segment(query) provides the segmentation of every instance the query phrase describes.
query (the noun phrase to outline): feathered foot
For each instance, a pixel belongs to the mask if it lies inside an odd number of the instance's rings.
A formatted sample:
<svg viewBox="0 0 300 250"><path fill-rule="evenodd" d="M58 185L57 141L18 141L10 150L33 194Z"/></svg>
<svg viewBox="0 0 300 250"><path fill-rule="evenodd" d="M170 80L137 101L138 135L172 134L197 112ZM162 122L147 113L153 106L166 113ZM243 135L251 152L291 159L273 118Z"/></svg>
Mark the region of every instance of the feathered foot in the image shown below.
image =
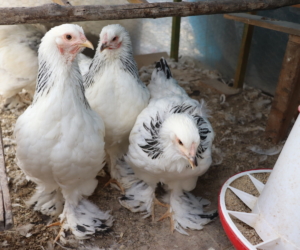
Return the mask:
<svg viewBox="0 0 300 250"><path fill-rule="evenodd" d="M152 216L152 220L154 223L155 217L155 205L159 205L165 207L170 208L170 206L171 205L167 204L161 202L155 197L153 202L152 205L152 214L151 212Z"/></svg>
<svg viewBox="0 0 300 250"><path fill-rule="evenodd" d="M175 226L174 227L173 212L171 210L171 206L167 204L165 204L169 207L167 211L164 215L162 215L158 221L160 221L164 220L164 219L169 217L170 219L170 227L171 233L173 233Z"/></svg>
<svg viewBox="0 0 300 250"><path fill-rule="evenodd" d="M61 216L61 221L65 220L65 221L62 227L63 228L60 233L60 237L61 241L65 241L68 231L71 231L77 239L88 239L93 235L98 233L107 231L111 227L113 223L113 217L109 213L109 211L103 212L95 205L87 200L84 199L79 202L78 206L75 207L67 202L65 206L64 211Z"/></svg>
<svg viewBox="0 0 300 250"><path fill-rule="evenodd" d="M141 180L137 178L130 166L126 162L123 157L118 159L116 163L117 163L115 168L118 172L120 176L119 180L125 188L124 196L119 197L119 201L122 206L128 209L132 212L144 212L144 218L148 217L152 214L152 210L154 195L154 189L147 184Z"/></svg>
<svg viewBox="0 0 300 250"><path fill-rule="evenodd" d="M144 214L143 218L146 218L150 216L153 212L153 204L154 194L155 190L147 184L144 182L140 180L139 180L132 184L132 186L128 189L127 189L124 195L118 198L121 205L128 209L132 212L144 212Z"/></svg>
<svg viewBox="0 0 300 250"><path fill-rule="evenodd" d="M140 181L136 176L134 173L134 172L127 162L125 161L124 157L120 158L116 161L115 169L115 172L118 173L118 180L122 186L125 190L128 189L137 182Z"/></svg>
<svg viewBox="0 0 300 250"><path fill-rule="evenodd" d="M208 212L203 212L203 207L208 205L211 203L207 200L202 198L197 198L188 192L184 192L183 194L179 195L171 193L170 199L170 203L172 211L172 217L174 221L174 228L179 232L183 234L188 235L188 234L184 229L190 228L191 229L202 230L203 226L211 221L219 215L216 210Z"/></svg>
<svg viewBox="0 0 300 250"><path fill-rule="evenodd" d="M121 184L115 179L110 179L104 186L105 189L108 185L112 184L116 184L114 185L112 186L115 186L116 185L123 195L125 192L125 190Z"/></svg>
<svg viewBox="0 0 300 250"><path fill-rule="evenodd" d="M125 194L125 189L127 189L131 187L136 181L139 181L136 177L133 171L129 165L125 162L124 157L121 157L114 162L115 166L114 167L114 171L111 171L111 176L113 176L118 179L118 181L112 177L109 182L106 183L104 187L105 187L112 183L117 184L113 186L116 187L117 187L121 190L122 194Z"/></svg>
<svg viewBox="0 0 300 250"><path fill-rule="evenodd" d="M56 243L58 241L63 230L63 226L64 220L63 221L59 221L51 224L46 226L48 227L47 228L55 226L60 226L60 228L59 232L53 242L54 243Z"/></svg>
<svg viewBox="0 0 300 250"><path fill-rule="evenodd" d="M30 200L26 202L26 205L31 206L33 206L34 211L39 211L43 214L55 217L62 213L63 208L64 200L62 195L60 191L56 190L50 193L44 192L45 191L40 191L39 188L38 188L35 194L32 196Z"/></svg>

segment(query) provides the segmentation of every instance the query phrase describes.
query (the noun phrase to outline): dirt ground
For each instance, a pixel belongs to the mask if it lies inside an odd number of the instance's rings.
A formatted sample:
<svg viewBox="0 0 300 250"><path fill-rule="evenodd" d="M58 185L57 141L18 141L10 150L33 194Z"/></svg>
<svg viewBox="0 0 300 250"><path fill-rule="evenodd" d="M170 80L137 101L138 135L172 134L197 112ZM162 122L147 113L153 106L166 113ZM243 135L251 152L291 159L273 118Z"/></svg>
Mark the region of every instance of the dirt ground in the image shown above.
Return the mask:
<svg viewBox="0 0 300 250"><path fill-rule="evenodd" d="M178 232L170 233L170 222L166 220L159 222L152 222L150 218L143 219L141 214L131 212L120 205L117 199L120 195L120 192L110 187L102 188L110 176L98 177L99 185L90 199L94 202L103 210L110 210L115 219L113 226L110 232L102 235L98 235L89 240L83 241L74 241L65 246L53 245L53 240L58 232L58 227L46 228L46 225L54 220L28 208L27 209L24 202L34 193L34 184L26 180L16 165L13 132L15 121L24 110L27 104L23 104L16 109L3 108L0 113L5 151L5 155L13 209L14 221L14 228L8 231L0 232L0 249L9 250L29 250L42 249L46 250L59 249L112 249L171 250L175 249L228 250L234 249L228 239L218 219L205 226L203 230L199 231L188 230L189 236L182 235ZM211 201L210 209L217 209L218 193L223 183L232 175L245 170L260 168L272 168L278 156L280 145L276 147L265 138L264 132L272 98L259 90L248 87L236 95L224 95L202 83L210 79L226 83L217 71L205 70L200 65L183 57L179 63L170 63L173 75L193 98L199 100L203 98L207 102L211 112L210 120L216 134L213 147L213 164L207 173L199 178L197 186L193 192L196 196L201 196ZM145 83L149 80L153 65L141 68L140 74ZM165 212L163 208L157 207L156 215L157 219ZM26 95L22 93L24 101Z"/></svg>

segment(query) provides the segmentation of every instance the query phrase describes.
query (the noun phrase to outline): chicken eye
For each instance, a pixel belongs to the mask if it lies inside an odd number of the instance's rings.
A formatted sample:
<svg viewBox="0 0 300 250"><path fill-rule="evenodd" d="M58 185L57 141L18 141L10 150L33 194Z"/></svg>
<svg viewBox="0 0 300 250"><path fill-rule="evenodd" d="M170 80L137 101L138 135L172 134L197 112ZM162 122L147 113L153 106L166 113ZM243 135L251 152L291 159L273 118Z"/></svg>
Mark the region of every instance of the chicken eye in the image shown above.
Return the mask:
<svg viewBox="0 0 300 250"><path fill-rule="evenodd" d="M183 145L183 144L181 140L178 140L178 142L182 147Z"/></svg>
<svg viewBox="0 0 300 250"><path fill-rule="evenodd" d="M117 37L115 37L111 40L113 41L116 41Z"/></svg>
<svg viewBox="0 0 300 250"><path fill-rule="evenodd" d="M66 34L66 39L69 40L73 39L72 38L72 36L68 34L67 36Z"/></svg>

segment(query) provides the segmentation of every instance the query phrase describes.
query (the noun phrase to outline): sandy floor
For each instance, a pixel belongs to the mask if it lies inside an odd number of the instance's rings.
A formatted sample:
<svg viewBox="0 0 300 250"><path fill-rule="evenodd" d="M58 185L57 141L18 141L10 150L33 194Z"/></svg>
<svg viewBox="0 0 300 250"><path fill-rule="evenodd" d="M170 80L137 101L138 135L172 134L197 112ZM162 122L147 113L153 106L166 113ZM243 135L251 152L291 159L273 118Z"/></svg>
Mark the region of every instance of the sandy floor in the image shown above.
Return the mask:
<svg viewBox="0 0 300 250"><path fill-rule="evenodd" d="M115 218L114 224L110 232L103 235L98 235L90 240L84 241L74 241L68 246L61 247L52 243L58 231L58 227L46 228L46 224L50 222L51 218L46 217L25 207L24 203L32 194L34 190L34 184L26 181L22 173L18 168L15 162L14 142L12 135L14 124L17 118L24 110L25 106L15 109L4 109L0 112L1 124L3 132L7 169L10 180L10 188L13 207L14 221L15 227L11 230L0 233L0 249L28 250L43 249L47 250L58 249L114 249L169 250L173 249L230 250L234 249L226 236L218 219L207 225L200 231L188 231L189 236L182 235L177 232L170 233L170 222L166 220L159 222L151 222L151 219L143 219L141 214L135 214L122 207L116 199L121 195L118 191L109 187L104 189L103 185L110 178L107 176L99 177L99 185L90 199L96 203L102 210L110 210ZM198 100L205 99L211 111L211 122L216 134L214 145L214 164L205 175L199 178L197 186L193 193L208 199L212 202L210 209L217 209L218 193L223 183L232 175L244 170L259 168L272 168L279 154L273 155L258 154L257 152L264 153L266 148L275 153L277 148L265 139L264 132L272 98L262 93L257 89L247 88L238 94L230 96L225 96L214 90L206 87L202 82L206 79L217 79L222 77L216 72L201 69L197 64L187 60L182 60L180 64L171 63L173 75L192 97ZM152 66L142 68L140 72L144 81L149 80ZM157 218L165 212L163 208L157 208L156 213Z"/></svg>

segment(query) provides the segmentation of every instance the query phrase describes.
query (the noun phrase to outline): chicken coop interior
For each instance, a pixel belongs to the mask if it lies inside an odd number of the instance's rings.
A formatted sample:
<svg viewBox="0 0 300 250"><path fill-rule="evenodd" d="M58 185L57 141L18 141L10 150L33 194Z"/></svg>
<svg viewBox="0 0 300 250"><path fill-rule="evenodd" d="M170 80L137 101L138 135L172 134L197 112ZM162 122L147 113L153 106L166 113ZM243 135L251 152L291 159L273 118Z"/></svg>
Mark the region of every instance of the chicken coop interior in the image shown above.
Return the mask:
<svg viewBox="0 0 300 250"><path fill-rule="evenodd" d="M191 250L223 250L246 249L296 250L300 248L298 215L296 209L300 204L297 194L300 187L295 178L298 172L300 143L298 139L300 103L300 0L186 0L13 0L7 1L1 0L0 6L0 250L59 250L66 249L89 250Z"/></svg>

